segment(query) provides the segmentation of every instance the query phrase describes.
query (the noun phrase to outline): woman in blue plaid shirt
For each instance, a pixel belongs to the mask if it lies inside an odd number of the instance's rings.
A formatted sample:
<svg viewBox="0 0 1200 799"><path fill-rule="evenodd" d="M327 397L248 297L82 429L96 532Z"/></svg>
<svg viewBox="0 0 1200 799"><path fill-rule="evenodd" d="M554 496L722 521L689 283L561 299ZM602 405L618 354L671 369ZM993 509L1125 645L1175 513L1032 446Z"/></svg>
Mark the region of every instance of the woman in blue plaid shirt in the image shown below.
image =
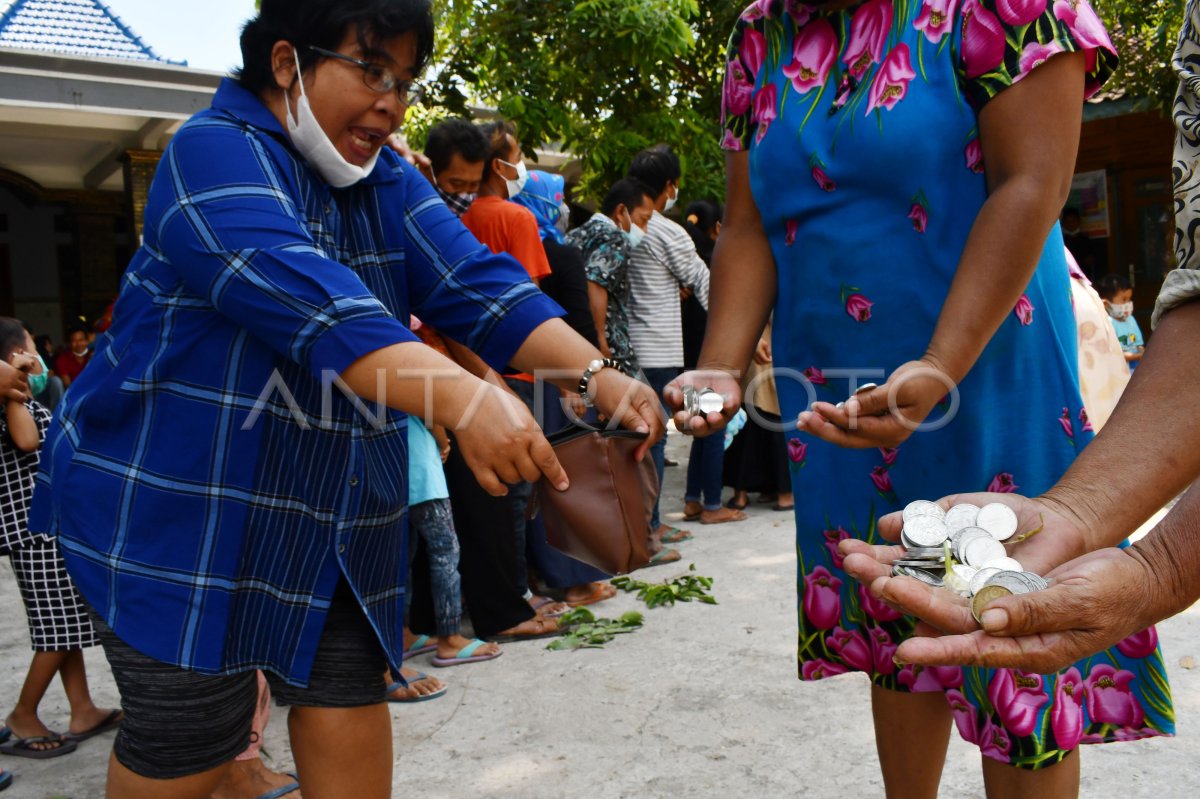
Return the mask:
<svg viewBox="0 0 1200 799"><path fill-rule="evenodd" d="M146 207L143 245L127 270L110 329L51 425L30 527L57 536L69 572L91 609L127 711L107 778L109 797L207 797L248 739L259 668L267 674L278 702L289 704L292 745L306 798L390 796L392 750L383 672L400 667L404 597L406 473L405 411L453 429L461 452L486 490L502 495L506 484L545 476L562 488L567 478L528 410L502 390L479 381L418 341L406 326L413 312L499 368L509 362L526 371L555 368L569 387L600 354L557 319L563 312L536 289L516 262L477 243L419 173L383 146L420 93L413 83L433 48L430 0L267 0L242 34L243 70L220 86L212 105L183 126L163 155ZM613 369L602 369L589 386L601 410L655 439L662 431L657 400L649 389Z"/></svg>

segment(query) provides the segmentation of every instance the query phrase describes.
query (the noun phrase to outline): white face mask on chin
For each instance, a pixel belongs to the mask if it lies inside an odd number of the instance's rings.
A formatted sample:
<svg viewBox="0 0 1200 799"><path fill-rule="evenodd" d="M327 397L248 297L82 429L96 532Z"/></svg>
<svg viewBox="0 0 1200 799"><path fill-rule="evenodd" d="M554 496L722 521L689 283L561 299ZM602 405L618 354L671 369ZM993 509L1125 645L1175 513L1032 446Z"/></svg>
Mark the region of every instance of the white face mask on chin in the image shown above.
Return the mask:
<svg viewBox="0 0 1200 799"><path fill-rule="evenodd" d="M378 151L361 167L346 161L326 134L313 113L303 85L298 55L294 49L300 94L294 117L287 94L284 99L287 112L287 127L292 143L308 163L333 187L346 188L360 181L373 171L379 155Z"/></svg>

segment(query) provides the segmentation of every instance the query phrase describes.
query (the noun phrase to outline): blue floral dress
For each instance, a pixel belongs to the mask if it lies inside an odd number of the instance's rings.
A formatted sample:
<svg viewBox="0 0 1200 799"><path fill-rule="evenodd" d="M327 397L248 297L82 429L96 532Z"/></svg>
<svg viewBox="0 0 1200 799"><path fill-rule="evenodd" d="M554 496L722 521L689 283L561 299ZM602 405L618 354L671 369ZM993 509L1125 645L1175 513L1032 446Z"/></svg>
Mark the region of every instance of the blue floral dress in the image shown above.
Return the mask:
<svg viewBox="0 0 1200 799"><path fill-rule="evenodd" d="M923 355L987 190L976 116L986 102L1058 52L1085 51L1089 95L1111 74L1117 60L1104 28L1086 0L869 0L846 10L822 12L795 0L761 0L745 10L731 39L723 98L725 150L749 150L752 188L779 274L773 345L783 417L792 419L813 400L840 401L851 393L851 380L884 382L886 372ZM899 449L846 450L794 433L788 444L796 501L799 610L799 671L805 681L858 670L887 690L945 692L961 735L987 756L1028 770L1054 764L1079 744L1173 734L1173 712L1167 676L1152 628L1059 674L1037 675L1015 670L897 667L892 658L898 643L912 634L914 623L876 600L844 573L836 544L849 536L875 541L877 518L912 501L972 490L1043 492L1059 478L1092 435L1077 386L1075 329L1062 236L1056 225L1028 288L966 379L929 419L946 423L912 436Z"/></svg>

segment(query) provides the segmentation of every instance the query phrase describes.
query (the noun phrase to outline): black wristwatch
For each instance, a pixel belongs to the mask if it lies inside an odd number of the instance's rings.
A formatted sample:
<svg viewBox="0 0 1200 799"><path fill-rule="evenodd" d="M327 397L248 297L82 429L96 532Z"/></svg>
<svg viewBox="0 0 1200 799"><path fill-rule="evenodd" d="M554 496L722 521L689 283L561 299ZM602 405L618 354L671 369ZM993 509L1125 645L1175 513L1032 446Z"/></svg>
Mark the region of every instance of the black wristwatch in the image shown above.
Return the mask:
<svg viewBox="0 0 1200 799"><path fill-rule="evenodd" d="M578 385L578 393L587 407L594 407L595 400L588 392L589 383L595 374L607 367L625 373L625 371L619 362L610 358L603 358L591 361L583 372Z"/></svg>

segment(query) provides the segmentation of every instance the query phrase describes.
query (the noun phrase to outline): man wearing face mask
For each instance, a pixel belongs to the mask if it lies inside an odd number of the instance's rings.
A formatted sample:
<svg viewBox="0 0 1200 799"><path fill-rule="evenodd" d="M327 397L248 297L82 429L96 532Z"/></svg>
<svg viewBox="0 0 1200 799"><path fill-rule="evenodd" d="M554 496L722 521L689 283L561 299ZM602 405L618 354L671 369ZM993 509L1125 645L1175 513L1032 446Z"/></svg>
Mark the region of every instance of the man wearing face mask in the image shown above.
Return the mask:
<svg viewBox="0 0 1200 799"><path fill-rule="evenodd" d="M431 128L427 136L425 154L429 158L434 180L434 187L450 209L461 218L468 210L479 195L485 166L490 150L488 141L477 126L465 119L457 118L443 121Z"/></svg>
<svg viewBox="0 0 1200 799"><path fill-rule="evenodd" d="M629 262L631 253L642 241L655 207L649 188L635 180L623 179L612 186L597 212L584 224L567 235L567 242L580 250L584 256L590 309L598 332L601 353L619 362L632 374L638 373L638 364L629 336L628 307L630 299Z"/></svg>
<svg viewBox="0 0 1200 799"><path fill-rule="evenodd" d="M508 201L521 193L528 179L528 171L523 162L524 157L511 122L499 121L483 125L480 129L490 146L478 197L462 219L463 223L479 240L495 253L508 253L519 261L536 284L552 272L542 246L536 219L528 210Z"/></svg>
<svg viewBox="0 0 1200 799"><path fill-rule="evenodd" d="M664 145L640 152L633 160L628 176L645 184L653 193L655 210L647 226L644 240L633 251L630 264L631 299L629 309L630 338L645 379L661 398L663 389L682 371L684 360L680 298L680 289L689 288L707 311L708 306L709 270L699 255L692 239L682 226L664 216L678 202L681 166L678 156ZM657 534L667 536L663 541L682 540L683 532L661 525L657 503L651 520ZM665 438L652 450L661 483L665 454Z"/></svg>
<svg viewBox="0 0 1200 799"><path fill-rule="evenodd" d="M72 328L68 334L68 346L55 360L54 371L62 380L64 388L69 388L71 384L79 375L90 360L91 356L88 346L88 338L85 328L78 326Z"/></svg>

